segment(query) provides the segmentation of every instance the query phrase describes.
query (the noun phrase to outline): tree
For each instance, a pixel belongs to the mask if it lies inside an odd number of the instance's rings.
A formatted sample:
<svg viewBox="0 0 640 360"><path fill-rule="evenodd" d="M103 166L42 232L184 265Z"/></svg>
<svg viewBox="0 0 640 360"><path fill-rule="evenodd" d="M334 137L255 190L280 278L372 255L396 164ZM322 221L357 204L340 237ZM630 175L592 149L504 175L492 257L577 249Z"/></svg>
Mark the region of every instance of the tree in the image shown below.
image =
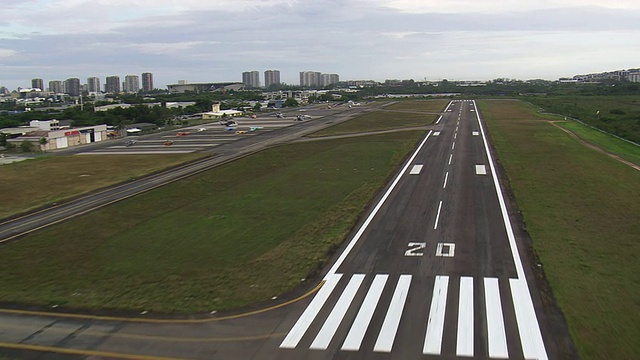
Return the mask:
<svg viewBox="0 0 640 360"><path fill-rule="evenodd" d="M33 145L30 141L26 140L24 140L20 145L22 152L29 152L33 151Z"/></svg>
<svg viewBox="0 0 640 360"><path fill-rule="evenodd" d="M259 102L256 102L254 106L253 105L253 110L257 112L259 112L261 110L262 106Z"/></svg>
<svg viewBox="0 0 640 360"><path fill-rule="evenodd" d="M5 147L7 144L7 135L3 133L0 133L0 145L1 147Z"/></svg>
<svg viewBox="0 0 640 360"><path fill-rule="evenodd" d="M298 101L293 98L288 98L284 103L283 105L286 107L295 107L299 105Z"/></svg>

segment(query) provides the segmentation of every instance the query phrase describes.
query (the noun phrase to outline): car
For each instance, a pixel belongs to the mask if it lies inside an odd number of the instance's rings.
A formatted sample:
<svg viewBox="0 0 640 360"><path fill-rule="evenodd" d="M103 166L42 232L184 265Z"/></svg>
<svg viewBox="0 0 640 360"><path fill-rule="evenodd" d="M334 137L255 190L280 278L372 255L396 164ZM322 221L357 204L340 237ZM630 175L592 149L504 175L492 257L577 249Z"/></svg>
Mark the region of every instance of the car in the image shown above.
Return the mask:
<svg viewBox="0 0 640 360"><path fill-rule="evenodd" d="M199 127L198 132L202 132L206 131L206 128L200 128Z"/></svg>
<svg viewBox="0 0 640 360"><path fill-rule="evenodd" d="M164 144L165 146L169 146L173 145L173 141L167 140L169 141L165 141Z"/></svg>
<svg viewBox="0 0 640 360"><path fill-rule="evenodd" d="M179 132L175 135L178 136L186 136L190 133L186 132Z"/></svg>
<svg viewBox="0 0 640 360"><path fill-rule="evenodd" d="M127 140L125 143L125 146L129 147L134 145L137 141L132 139L131 140Z"/></svg>

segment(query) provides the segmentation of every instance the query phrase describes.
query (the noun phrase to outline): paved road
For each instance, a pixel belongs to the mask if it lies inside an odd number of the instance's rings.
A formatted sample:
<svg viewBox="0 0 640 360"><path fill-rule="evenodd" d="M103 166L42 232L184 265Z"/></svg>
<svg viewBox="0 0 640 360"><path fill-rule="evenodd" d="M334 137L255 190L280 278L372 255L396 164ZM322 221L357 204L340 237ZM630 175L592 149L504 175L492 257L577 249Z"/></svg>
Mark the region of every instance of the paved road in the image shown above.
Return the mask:
<svg viewBox="0 0 640 360"><path fill-rule="evenodd" d="M524 254L523 233L512 223L513 210L501 192L496 169L473 101L455 101L450 104L434 130L428 132L417 150L373 203L369 212L352 234L323 276L320 286L311 285L286 299L275 299L272 304L262 304L261 310L229 317L213 315L209 318L175 321L146 321L139 319L55 316L46 314L0 311L0 346L13 351L48 351L59 354L70 354L74 351L94 359L155 357L201 359L438 359L470 358L551 359L564 358L567 340L565 333L555 331L563 326L549 308L543 306L539 289L532 272L532 265Z"/></svg>

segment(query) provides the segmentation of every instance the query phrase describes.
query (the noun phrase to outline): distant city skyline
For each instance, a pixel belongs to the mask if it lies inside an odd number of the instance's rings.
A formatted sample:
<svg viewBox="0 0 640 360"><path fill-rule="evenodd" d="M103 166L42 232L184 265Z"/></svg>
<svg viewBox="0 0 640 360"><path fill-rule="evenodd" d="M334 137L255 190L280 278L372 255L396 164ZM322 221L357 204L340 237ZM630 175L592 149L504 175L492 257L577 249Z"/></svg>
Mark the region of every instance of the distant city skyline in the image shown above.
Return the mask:
<svg viewBox="0 0 640 360"><path fill-rule="evenodd" d="M48 81L116 75L121 76L153 71L156 89L183 79L193 82L215 82L240 81L242 71L258 69L279 69L283 83L299 84L299 72L311 69L338 74L343 79L383 81L387 79L442 80L486 80L501 78L552 80L573 75L636 67L640 54L640 47L635 46L640 35L640 0L557 0L547 1L451 0L446 2L433 0L331 0L308 2L289 0L245 0L241 1L161 0L150 1L30 0L28 1L0 1L0 84L9 88L30 87L30 79L39 78Z"/></svg>

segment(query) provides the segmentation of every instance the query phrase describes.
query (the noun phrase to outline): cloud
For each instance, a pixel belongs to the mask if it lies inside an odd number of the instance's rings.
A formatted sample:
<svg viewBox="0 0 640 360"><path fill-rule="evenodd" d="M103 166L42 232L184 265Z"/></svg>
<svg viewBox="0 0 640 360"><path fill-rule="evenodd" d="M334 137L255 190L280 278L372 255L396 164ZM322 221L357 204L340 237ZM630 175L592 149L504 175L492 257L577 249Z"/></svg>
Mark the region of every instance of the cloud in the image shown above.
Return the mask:
<svg viewBox="0 0 640 360"><path fill-rule="evenodd" d="M543 10L577 7L599 7L613 9L631 9L640 10L640 3L636 0L619 0L615 1L597 0L480 0L449 0L445 1L437 0L361 0L373 3L381 7L392 9L407 13L476 13L491 14L511 12L519 12L535 10Z"/></svg>
<svg viewBox="0 0 640 360"><path fill-rule="evenodd" d="M5 57L9 57L13 56L17 54L17 51L10 49L8 49L0 48L0 58Z"/></svg>

